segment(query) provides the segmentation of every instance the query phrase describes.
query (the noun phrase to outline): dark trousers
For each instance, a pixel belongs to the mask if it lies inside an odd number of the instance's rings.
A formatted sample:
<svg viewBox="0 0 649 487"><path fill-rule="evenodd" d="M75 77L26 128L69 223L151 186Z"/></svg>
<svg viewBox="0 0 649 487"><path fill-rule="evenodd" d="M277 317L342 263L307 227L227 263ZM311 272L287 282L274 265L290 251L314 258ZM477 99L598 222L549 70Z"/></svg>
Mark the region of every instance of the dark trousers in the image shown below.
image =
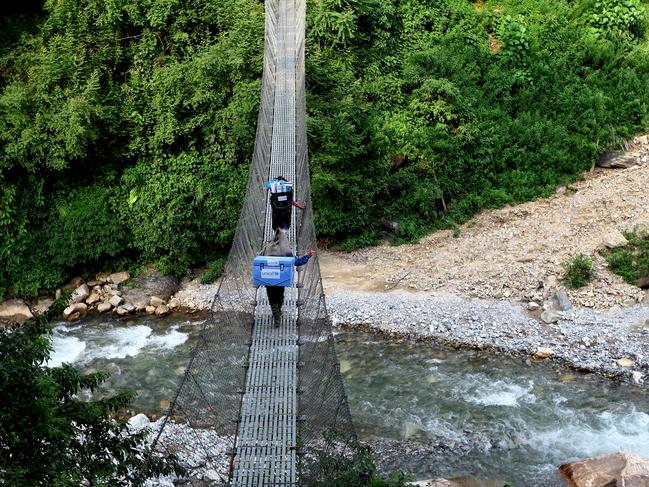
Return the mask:
<svg viewBox="0 0 649 487"><path fill-rule="evenodd" d="M272 210L272 227L273 231L274 231L281 226L290 227L292 211L292 205L284 208L275 208L273 205Z"/></svg>
<svg viewBox="0 0 649 487"><path fill-rule="evenodd" d="M281 314L281 308L283 304L284 296L284 292L285 288L281 286L266 286L266 290L273 317L277 321L279 321Z"/></svg>

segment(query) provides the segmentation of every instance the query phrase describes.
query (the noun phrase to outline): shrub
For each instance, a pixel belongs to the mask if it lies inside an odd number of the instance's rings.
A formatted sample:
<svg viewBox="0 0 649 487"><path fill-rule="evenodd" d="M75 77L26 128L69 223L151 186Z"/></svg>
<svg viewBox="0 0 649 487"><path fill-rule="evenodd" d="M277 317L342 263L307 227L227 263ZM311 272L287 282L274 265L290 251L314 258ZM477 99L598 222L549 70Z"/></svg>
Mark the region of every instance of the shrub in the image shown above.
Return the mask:
<svg viewBox="0 0 649 487"><path fill-rule="evenodd" d="M623 247L613 249L607 253L607 261L611 270L615 273L623 277L626 282L635 286L641 278L649 277L649 236L643 236L638 233L628 231L625 235L629 243Z"/></svg>
<svg viewBox="0 0 649 487"><path fill-rule="evenodd" d="M581 253L569 259L563 264L565 272L563 280L567 287L572 288L576 288L586 286L593 276L593 261L588 255Z"/></svg>
<svg viewBox="0 0 649 487"><path fill-rule="evenodd" d="M179 470L175 457L161 458L149 455L146 429L134 435L128 433L126 420L109 419L110 414L125 407L134 394L127 391L99 400L86 402L79 399L78 394L83 389L97 389L107 377L107 373L99 372L83 375L70 365L53 368L45 367L51 351L50 328L46 319L60 315L65 304L60 299L45 316L10 329L0 327L0 394L3 398L0 425L2 433L2 447L0 451L0 482L17 487L91 485L132 486L133 474L137 471L142 479Z"/></svg>
<svg viewBox="0 0 649 487"><path fill-rule="evenodd" d="M224 270L225 265L226 261L226 257L222 257L212 261L208 264L208 268L206 272L201 276L201 281L203 284L207 284L211 283L221 276Z"/></svg>

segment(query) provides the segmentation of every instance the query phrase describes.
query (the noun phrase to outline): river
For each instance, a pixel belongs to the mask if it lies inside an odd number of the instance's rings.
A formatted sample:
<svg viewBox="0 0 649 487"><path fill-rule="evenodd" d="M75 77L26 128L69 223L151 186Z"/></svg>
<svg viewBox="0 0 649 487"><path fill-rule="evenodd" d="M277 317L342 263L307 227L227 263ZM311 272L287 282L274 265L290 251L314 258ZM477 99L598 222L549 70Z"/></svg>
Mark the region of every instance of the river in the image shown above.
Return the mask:
<svg viewBox="0 0 649 487"><path fill-rule="evenodd" d="M389 339L378 334L348 330L336 330L337 349L352 415L360 437L375 447L377 465L383 473L396 468L411 472L413 479L460 476L506 480L517 486L562 485L556 474L557 465L581 458L623 450L649 457L649 396L639 387L615 383L591 374L573 372L546 362L530 364L521 359L469 351L453 351L427 343ZM104 394L127 388L139 391L132 409L158 415L164 412L184 371L200 322L182 314L161 318L144 317L125 321L116 321L102 317L92 317L81 323L60 323L55 325L50 366L68 362L86 371L107 370L113 374L104 388Z"/></svg>

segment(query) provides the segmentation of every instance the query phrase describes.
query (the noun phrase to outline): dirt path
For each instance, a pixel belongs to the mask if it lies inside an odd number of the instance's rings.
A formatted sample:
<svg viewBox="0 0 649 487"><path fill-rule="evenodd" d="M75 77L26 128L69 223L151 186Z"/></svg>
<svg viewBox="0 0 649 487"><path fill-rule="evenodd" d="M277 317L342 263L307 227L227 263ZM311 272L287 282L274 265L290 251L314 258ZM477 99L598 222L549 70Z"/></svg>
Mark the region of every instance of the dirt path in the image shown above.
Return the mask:
<svg viewBox="0 0 649 487"><path fill-rule="evenodd" d="M625 157L633 156L638 164L627 169L597 169L585 175L584 179L567 187L562 187L551 197L504 209L483 211L462 227L456 239L451 231L440 231L423 238L419 244L394 247L386 246L359 250L349 253L321 251L320 262L326 292L375 291L405 290L430 294L451 294L459 296L541 302L553 286L563 289L560 280L563 274L562 262L581 252L591 255L595 261L596 274L594 280L584 288L566 291L574 305L607 309L615 305L628 306L649 298L642 290L626 283L607 269L606 261L598 252L608 235L631 229L638 224L649 224L649 144L645 136L636 139L632 149Z"/></svg>

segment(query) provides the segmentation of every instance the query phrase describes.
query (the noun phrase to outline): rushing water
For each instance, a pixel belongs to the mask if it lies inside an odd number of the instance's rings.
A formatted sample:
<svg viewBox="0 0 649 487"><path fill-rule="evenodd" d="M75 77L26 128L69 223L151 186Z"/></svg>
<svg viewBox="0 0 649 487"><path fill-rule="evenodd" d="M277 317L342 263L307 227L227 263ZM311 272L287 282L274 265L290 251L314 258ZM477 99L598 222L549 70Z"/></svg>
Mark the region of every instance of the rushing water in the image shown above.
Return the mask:
<svg viewBox="0 0 649 487"><path fill-rule="evenodd" d="M395 341L374 334L346 331L337 335L337 347L352 414L360 436L376 447L378 465L385 471L397 468L411 472L414 478L462 476L508 480L517 486L562 485L555 473L559 464L585 457L623 450L649 457L649 396L637 388L610 382L593 375L575 373L544 363L529 366L524 361L481 353L449 351L423 342ZM195 333L201 323L178 315L162 319L144 318L123 322L109 321L96 317L76 325L62 324L55 327L52 366L68 361L86 370L107 370L113 373L106 392L129 388L139 391L134 408L158 414L166 408L185 369Z"/></svg>

